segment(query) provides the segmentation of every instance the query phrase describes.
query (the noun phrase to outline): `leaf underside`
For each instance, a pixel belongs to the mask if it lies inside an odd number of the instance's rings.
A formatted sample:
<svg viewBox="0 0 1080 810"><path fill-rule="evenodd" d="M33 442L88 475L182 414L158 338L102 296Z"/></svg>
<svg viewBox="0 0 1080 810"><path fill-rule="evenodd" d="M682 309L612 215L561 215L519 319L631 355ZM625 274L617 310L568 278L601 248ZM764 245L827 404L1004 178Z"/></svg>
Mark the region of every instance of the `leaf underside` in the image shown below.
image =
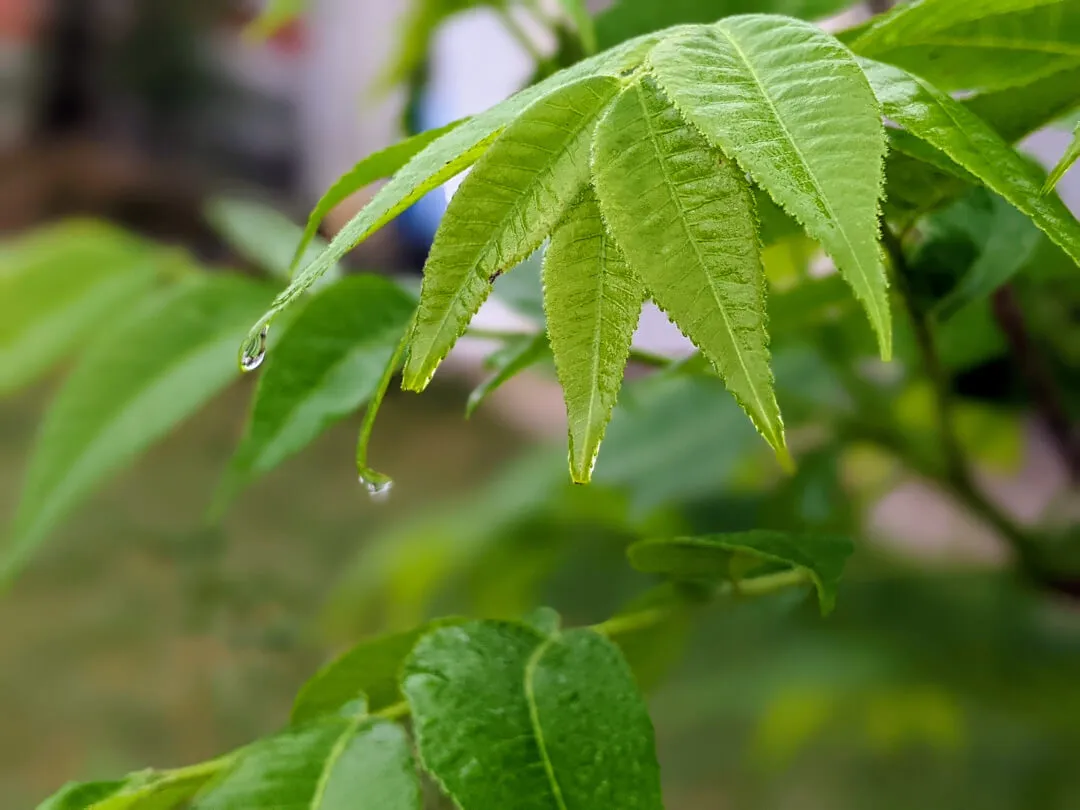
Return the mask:
<svg viewBox="0 0 1080 810"><path fill-rule="evenodd" d="M715 366L729 389L772 447L783 453L784 445L783 425L773 391L765 319L765 282L750 188L738 169L686 122L652 82L645 80L628 87L598 126L594 154L595 183L603 216L633 271L642 279L651 297Z"/></svg>
<svg viewBox="0 0 1080 810"><path fill-rule="evenodd" d="M663 41L649 55L659 83L688 120L734 160L823 245L866 308L876 332L883 358L891 356L891 320L885 272L880 249L878 222L886 144L879 106L857 62L843 45L811 24L767 14L727 18L713 26Z"/></svg>
<svg viewBox="0 0 1080 810"><path fill-rule="evenodd" d="M590 188L570 211L555 232L545 256L543 276L548 332L567 409L571 474L576 483L588 482L621 385L633 337L645 298L643 285L630 269L617 245L607 232L594 191Z"/></svg>

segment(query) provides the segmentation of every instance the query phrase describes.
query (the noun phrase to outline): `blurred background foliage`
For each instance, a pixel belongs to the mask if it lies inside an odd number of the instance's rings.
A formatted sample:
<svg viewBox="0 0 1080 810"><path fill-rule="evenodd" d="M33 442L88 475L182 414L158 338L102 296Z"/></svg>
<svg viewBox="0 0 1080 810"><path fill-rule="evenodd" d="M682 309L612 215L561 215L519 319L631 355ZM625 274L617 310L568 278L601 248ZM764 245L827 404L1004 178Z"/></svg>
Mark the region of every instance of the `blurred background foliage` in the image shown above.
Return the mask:
<svg viewBox="0 0 1080 810"><path fill-rule="evenodd" d="M375 435L373 454L397 481L391 498L375 503L357 485L352 455L358 418L351 416L240 494L219 524L204 517L243 430L253 380L236 380L73 513L0 602L0 807L28 808L62 782L204 760L281 726L299 686L328 656L361 638L447 613L512 617L549 603L574 624L603 620L653 584L625 564L625 547L640 538L755 528L817 529L850 534L858 543L832 617L796 595L726 603L641 640L670 808L700 808L1072 808L1080 791L1080 622L1075 459L1067 445L1080 411L1080 273L1031 223L986 191L974 190L915 225L913 300L937 319L962 442L985 489L1021 522L1043 525L1055 580L1037 585L1015 574L998 539L919 475L938 451L932 391L921 375L911 325L898 322L898 361L886 367L873 360L869 330L846 289L822 270L816 247L800 235L780 238L767 254L777 389L800 464L785 478L721 384L691 357L658 370L634 363L591 487L575 488L567 478L560 398L544 356L464 419L468 391L507 361L478 362L499 344L472 340L423 398L391 392ZM337 2L315 3L308 24L273 25L268 43L244 34L259 4L171 3L150 3L1 5L5 56L14 69L5 91L0 266L0 515L14 515L37 427L66 370L121 312L192 269L281 278L299 237L296 221L325 186L326 117L305 97L322 74L293 75L326 48L345 62L366 43L405 37L394 62L377 54L319 103L378 123L334 158L336 174L386 141L377 126L466 113L438 92L455 44L472 49L488 29L460 27L467 6L496 17L508 11L501 2L358 3L370 21L342 53L325 31L350 19ZM600 48L658 27L758 9L759 3L624 0L595 19ZM406 225L350 257L351 267L393 273L410 287L426 244ZM495 326L539 327L537 264L531 261L498 282ZM565 20L537 40L543 72L580 57L582 46ZM788 0L766 9L818 19L848 8L839 0ZM639 342L646 352L665 353L671 333L646 319ZM1039 158L1055 160L1065 141L1044 133L1031 143ZM89 219L36 230L73 214ZM412 101L387 87L408 84Z"/></svg>

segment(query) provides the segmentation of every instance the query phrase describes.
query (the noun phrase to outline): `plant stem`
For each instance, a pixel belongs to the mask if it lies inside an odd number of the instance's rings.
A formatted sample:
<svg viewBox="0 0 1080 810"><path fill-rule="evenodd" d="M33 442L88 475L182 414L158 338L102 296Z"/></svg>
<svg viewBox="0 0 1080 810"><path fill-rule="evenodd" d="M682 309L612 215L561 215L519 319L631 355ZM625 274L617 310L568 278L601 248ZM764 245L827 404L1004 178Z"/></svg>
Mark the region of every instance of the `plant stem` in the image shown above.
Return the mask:
<svg viewBox="0 0 1080 810"><path fill-rule="evenodd" d="M909 282L909 269L900 239L887 226L883 228L883 242L890 256L896 288L910 317L925 372L933 388L938 432L946 469L934 476L945 485L958 500L993 528L1012 546L1023 568L1030 573L1036 569L1036 544L1024 530L981 493L977 486L961 447L955 425L951 380L941 361L929 318L915 305ZM903 439L893 438L890 443L901 458L910 459L912 455L903 448Z"/></svg>
<svg viewBox="0 0 1080 810"><path fill-rule="evenodd" d="M363 476L370 476L371 472L368 463L368 452L376 418L394 375L404 355L408 342L408 338L412 322L406 330L385 368L381 379L364 416L359 435L356 456L356 460L359 473Z"/></svg>
<svg viewBox="0 0 1080 810"><path fill-rule="evenodd" d="M411 713L407 702L402 701L375 713L375 716L385 720L392 721L403 719Z"/></svg>
<svg viewBox="0 0 1080 810"><path fill-rule="evenodd" d="M469 327L464 336L468 338L498 341L507 341L535 337L538 333L524 331L498 330ZM675 361L665 356L638 349L632 349L630 355L630 361L653 368L661 369L669 367Z"/></svg>
<svg viewBox="0 0 1080 810"><path fill-rule="evenodd" d="M507 8L500 8L497 12L504 27L507 31L522 47L534 61L538 67L543 66L548 60L538 49L531 37L514 17L512 12Z"/></svg>

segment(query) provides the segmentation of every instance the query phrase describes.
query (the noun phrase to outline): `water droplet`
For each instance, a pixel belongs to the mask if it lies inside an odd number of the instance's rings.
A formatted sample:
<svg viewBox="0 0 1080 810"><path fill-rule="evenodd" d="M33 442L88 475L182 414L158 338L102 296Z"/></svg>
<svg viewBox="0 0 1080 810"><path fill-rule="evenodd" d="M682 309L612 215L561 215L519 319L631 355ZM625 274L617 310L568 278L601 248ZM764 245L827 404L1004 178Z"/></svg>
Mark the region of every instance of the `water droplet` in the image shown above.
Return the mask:
<svg viewBox="0 0 1080 810"><path fill-rule="evenodd" d="M257 369L264 361L266 354L266 347L269 328L269 323L263 325L257 336L254 340L249 339L243 349L241 359L241 367L244 372L251 372Z"/></svg>
<svg viewBox="0 0 1080 810"><path fill-rule="evenodd" d="M361 469L359 475L359 481L366 489L371 498L375 500L384 500L388 498L394 483L390 477L376 471L369 469Z"/></svg>

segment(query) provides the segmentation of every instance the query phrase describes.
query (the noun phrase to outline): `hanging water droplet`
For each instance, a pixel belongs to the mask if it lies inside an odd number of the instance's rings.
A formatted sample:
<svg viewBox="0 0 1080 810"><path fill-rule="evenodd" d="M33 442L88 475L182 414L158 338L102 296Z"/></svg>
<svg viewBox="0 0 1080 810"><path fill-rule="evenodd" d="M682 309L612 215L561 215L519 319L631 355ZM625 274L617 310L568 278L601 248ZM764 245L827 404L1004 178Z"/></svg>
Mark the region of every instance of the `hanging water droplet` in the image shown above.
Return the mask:
<svg viewBox="0 0 1080 810"><path fill-rule="evenodd" d="M384 500L388 498L394 483L390 477L376 471L364 468L359 471L359 481L366 489L371 498L375 500Z"/></svg>
<svg viewBox="0 0 1080 810"><path fill-rule="evenodd" d="M249 338L243 348L240 364L243 372L251 372L257 369L265 360L269 323L263 325L257 336L253 339Z"/></svg>

